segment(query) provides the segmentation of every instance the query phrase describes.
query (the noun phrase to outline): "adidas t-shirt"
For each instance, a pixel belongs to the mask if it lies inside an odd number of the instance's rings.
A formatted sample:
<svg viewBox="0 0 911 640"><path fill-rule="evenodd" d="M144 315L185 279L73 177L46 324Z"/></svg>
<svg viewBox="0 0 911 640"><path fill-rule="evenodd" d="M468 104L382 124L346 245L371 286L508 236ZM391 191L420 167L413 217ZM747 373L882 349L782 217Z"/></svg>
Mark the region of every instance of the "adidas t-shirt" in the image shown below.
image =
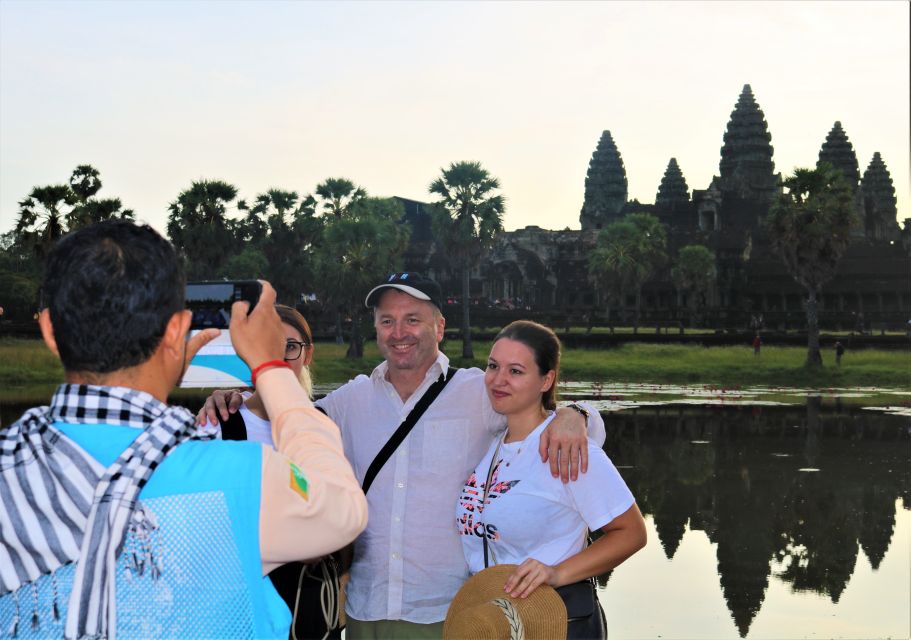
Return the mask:
<svg viewBox="0 0 911 640"><path fill-rule="evenodd" d="M494 442L463 487L457 504L456 522L471 574L484 569L483 536L487 537L489 546L495 556L490 558L489 564L520 563L530 557L549 565L555 565L582 550L588 529L598 530L634 505L634 498L620 475L603 450L589 438L589 470L575 481L566 484L551 475L549 464L541 462L538 450L541 434L556 414L552 414L522 441L509 443ZM485 504L481 504L490 463L499 443L497 458Z"/></svg>

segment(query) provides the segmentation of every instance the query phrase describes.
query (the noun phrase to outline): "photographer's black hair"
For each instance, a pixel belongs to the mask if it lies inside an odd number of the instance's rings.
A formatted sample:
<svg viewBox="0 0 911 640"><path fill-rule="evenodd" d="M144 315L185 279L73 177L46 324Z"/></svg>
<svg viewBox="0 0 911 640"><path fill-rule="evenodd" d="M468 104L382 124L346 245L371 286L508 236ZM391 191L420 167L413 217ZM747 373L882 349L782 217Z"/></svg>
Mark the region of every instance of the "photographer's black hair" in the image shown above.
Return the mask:
<svg viewBox="0 0 911 640"><path fill-rule="evenodd" d="M522 343L533 352L541 376L552 370L555 372L554 382L549 389L542 394L542 404L545 409L552 410L556 409L556 390L559 379L559 371L561 348L560 340L550 328L532 321L520 320L511 323L501 330L494 339L494 343L501 339L509 339Z"/></svg>
<svg viewBox="0 0 911 640"><path fill-rule="evenodd" d="M108 373L140 364L148 360L159 344L169 320L174 313L184 308L185 278L179 259L171 244L150 227L125 221L110 221L92 225L69 234L59 241L48 257L43 286L43 302L49 311L61 360L66 371Z"/></svg>

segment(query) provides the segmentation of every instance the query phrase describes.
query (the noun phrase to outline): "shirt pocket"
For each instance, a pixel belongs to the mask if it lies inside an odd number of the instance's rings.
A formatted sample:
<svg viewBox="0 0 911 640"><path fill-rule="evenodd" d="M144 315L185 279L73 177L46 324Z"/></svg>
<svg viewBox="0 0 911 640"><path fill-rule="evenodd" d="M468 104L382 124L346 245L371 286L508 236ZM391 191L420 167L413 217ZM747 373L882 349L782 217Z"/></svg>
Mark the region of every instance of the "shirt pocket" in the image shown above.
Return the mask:
<svg viewBox="0 0 911 640"><path fill-rule="evenodd" d="M465 419L437 419L426 422L423 426L424 434L422 446L422 466L424 470L443 475L447 475L457 470L466 473L465 469L469 435L468 431L469 421Z"/></svg>

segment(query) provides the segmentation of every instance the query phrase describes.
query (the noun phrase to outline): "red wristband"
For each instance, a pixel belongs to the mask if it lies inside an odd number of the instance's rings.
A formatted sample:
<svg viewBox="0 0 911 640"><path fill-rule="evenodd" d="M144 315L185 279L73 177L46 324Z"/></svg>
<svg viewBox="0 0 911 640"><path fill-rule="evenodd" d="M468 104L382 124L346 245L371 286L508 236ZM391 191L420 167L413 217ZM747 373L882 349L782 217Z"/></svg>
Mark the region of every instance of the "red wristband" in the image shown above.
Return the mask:
<svg viewBox="0 0 911 640"><path fill-rule="evenodd" d="M268 368L281 367L291 369L291 367L289 363L283 360L271 360L263 363L251 370L251 383L254 388L256 387L257 376L263 369Z"/></svg>

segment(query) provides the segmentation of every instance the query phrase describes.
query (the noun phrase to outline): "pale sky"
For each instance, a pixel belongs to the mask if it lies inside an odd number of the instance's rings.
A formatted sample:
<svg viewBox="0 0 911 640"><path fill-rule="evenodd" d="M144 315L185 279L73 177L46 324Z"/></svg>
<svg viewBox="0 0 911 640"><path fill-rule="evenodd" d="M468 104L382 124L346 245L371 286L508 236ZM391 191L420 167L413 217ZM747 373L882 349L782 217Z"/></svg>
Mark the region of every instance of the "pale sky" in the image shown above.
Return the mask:
<svg viewBox="0 0 911 640"><path fill-rule="evenodd" d="M273 186L309 194L325 177L346 176L376 195L429 200L427 185L452 161L477 160L500 180L507 203L505 227L578 228L587 165L603 129L611 130L627 170L630 197L651 203L669 159L676 157L690 188L704 189L717 172L723 133L743 85L750 84L771 131L776 172L815 164L819 149L835 120L840 120L856 151L861 173L878 150L890 171L897 192L899 221L911 216L909 186L909 2L637 2L633 3L327 2L105 2L0 0L0 233L14 226L18 206L33 186L66 182L75 165L87 163L99 168L104 186L98 197L118 197L142 219L164 232L168 205L195 179L221 179L234 184L247 201Z"/></svg>

